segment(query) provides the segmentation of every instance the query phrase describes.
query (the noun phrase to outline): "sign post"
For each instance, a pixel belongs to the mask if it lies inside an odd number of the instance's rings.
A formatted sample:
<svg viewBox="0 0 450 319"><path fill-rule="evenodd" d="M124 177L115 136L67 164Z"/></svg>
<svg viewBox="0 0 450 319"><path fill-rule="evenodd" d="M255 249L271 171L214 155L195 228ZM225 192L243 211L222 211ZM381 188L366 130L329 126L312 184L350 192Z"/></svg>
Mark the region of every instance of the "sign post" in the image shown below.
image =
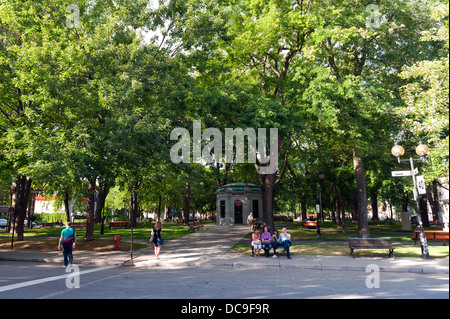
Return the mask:
<svg viewBox="0 0 450 319"><path fill-rule="evenodd" d="M422 253L422 258L426 259L430 258L426 236L425 235L421 217L420 212L419 194L423 195L426 194L426 187L425 182L423 176L414 176L418 174L418 169L414 167L414 161L412 157L409 159L411 171L391 171L392 177L412 176L414 186L413 190L414 198L416 202L417 208L417 212L420 230L420 238Z"/></svg>

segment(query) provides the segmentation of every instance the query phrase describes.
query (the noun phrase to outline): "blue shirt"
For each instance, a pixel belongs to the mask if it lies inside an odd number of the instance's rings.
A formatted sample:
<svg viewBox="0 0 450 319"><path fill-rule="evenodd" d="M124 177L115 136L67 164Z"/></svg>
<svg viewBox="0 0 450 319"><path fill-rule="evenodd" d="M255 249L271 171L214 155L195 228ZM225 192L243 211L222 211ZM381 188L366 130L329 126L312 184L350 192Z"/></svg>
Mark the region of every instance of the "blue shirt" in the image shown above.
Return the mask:
<svg viewBox="0 0 450 319"><path fill-rule="evenodd" d="M62 229L61 235L63 236L63 240L68 237L70 236L74 236L76 235L76 231L72 228L70 227L66 227L63 231Z"/></svg>

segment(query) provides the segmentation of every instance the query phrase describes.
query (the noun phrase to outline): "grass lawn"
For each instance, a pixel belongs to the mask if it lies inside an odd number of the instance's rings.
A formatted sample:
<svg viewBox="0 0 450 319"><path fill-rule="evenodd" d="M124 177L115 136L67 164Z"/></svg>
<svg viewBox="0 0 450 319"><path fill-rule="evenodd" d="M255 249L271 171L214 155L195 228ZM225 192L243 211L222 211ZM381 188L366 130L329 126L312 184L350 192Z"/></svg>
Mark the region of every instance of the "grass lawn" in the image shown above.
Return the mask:
<svg viewBox="0 0 450 319"><path fill-rule="evenodd" d="M309 244L307 245L295 245L291 246L290 251L292 255L314 255L337 256L350 256L350 250L347 245L343 244L342 245L330 244ZM396 245L395 247L394 253L396 257L422 257L420 246L400 245ZM354 252L355 256L364 257L364 256L371 257L387 257L390 252L386 249L379 250L355 250ZM449 257L449 246L428 246L431 259L432 258L442 258ZM246 254L251 254L251 249L250 244L236 244L227 252L231 253Z"/></svg>
<svg viewBox="0 0 450 319"><path fill-rule="evenodd" d="M57 251L58 239L38 238L33 238L31 239L26 239L23 241L14 241L14 250L33 251ZM111 239L96 239L92 241L86 241L82 239L78 239L76 245L75 250L82 251L92 251L101 252L114 251L114 241ZM10 249L11 243L11 238L0 238L0 249ZM121 241L119 251L130 251L130 242ZM133 242L133 250L136 250L148 247L150 243L148 244L139 243Z"/></svg>
<svg viewBox="0 0 450 319"><path fill-rule="evenodd" d="M321 234L320 241L346 241L352 237L357 237L357 224L347 223L345 232L343 232L342 228L337 228L336 224L335 224L330 221L325 221L325 223L320 226ZM317 235L317 229L303 229L301 222L275 222L275 226L278 231L281 232L282 228L286 227L291 237L292 240L303 240L310 241L318 240ZM399 230L397 225L380 227L378 226L368 226L371 232L370 237L373 238L391 238L392 241L410 241L414 231L407 232L401 231L401 224ZM244 237L250 239L251 237L251 233L249 233Z"/></svg>
<svg viewBox="0 0 450 319"><path fill-rule="evenodd" d="M347 244L348 238L357 237L358 224L347 222L345 232L334 223L330 221L325 221L321 226L321 239L317 238L317 229L303 229L301 222L284 222L278 221L274 224L279 233L284 226L292 236L291 240L307 241L311 241L311 244L294 245L290 248L293 255L317 255L340 256L350 256L350 250ZM401 226L401 222L388 221L382 222L369 222L370 238L389 238L394 242L412 242L411 238L413 234L413 230L409 231L402 231ZM408 245L395 245L394 255L398 257L422 257L420 246ZM442 258L449 257L449 246L429 246L430 257L435 258ZM235 244L229 251L230 253L249 254L251 253L250 243L251 231L244 237L249 239L249 244ZM382 249L380 250L354 250L355 256L375 256L388 257L388 250ZM342 241L342 244L326 244L331 241L337 242ZM437 229L430 227L429 229Z"/></svg>
<svg viewBox="0 0 450 319"><path fill-rule="evenodd" d="M112 238L116 235L120 235L121 238L126 239L131 239L131 231L130 227L126 228L114 228L110 230L107 223L104 224L104 234L100 235L101 224L96 224L94 227L94 238ZM163 223L162 234L164 239L173 239L178 238L190 233L188 227L181 224L167 223ZM24 233L24 237L59 237L61 232L65 227L47 227L43 228L25 229ZM138 222L136 227L133 228L133 239L149 239L151 235L151 231L155 223L143 222ZM81 239L85 237L85 229L76 229L77 237ZM4 230L0 230L0 235L10 235Z"/></svg>
<svg viewBox="0 0 450 319"><path fill-rule="evenodd" d="M78 239L76 247L77 250L100 251L113 251L114 247L113 236L118 235L123 239L131 239L131 231L130 227L126 228L114 228L109 230L107 222L104 227L104 234L100 235L101 224L96 224L94 228L94 241L84 241L85 230L76 229ZM14 240L14 249L27 250L52 251L57 250L57 244L60 234L64 227L48 227L44 228L25 229L24 234L25 240L21 242ZM182 224L175 224L170 222L168 223L163 223L162 230L162 235L164 239L174 239L190 234L189 227ZM138 222L137 227L133 228L133 240L145 240L149 241L154 223L144 222ZM2 229L0 233L4 237L0 237L0 249L10 249L11 239L9 233ZM120 241L120 250L126 251L130 250L130 242ZM134 242L133 249L139 249L147 247L150 243L146 244Z"/></svg>
<svg viewBox="0 0 450 319"><path fill-rule="evenodd" d="M393 241L411 242L411 238L413 235L413 230L409 231L402 231L400 222L391 221L387 222L379 222L375 224L369 224L370 238L389 238ZM335 224L330 221L326 221L320 226L321 234L320 241L347 241L348 238L357 237L358 225L347 221L345 232ZM281 232L282 227L286 227L291 235L293 240L317 240L317 233L316 229L303 229L301 222L275 222L275 227ZM246 238L251 238L251 234L247 234ZM437 229L431 227L426 229Z"/></svg>

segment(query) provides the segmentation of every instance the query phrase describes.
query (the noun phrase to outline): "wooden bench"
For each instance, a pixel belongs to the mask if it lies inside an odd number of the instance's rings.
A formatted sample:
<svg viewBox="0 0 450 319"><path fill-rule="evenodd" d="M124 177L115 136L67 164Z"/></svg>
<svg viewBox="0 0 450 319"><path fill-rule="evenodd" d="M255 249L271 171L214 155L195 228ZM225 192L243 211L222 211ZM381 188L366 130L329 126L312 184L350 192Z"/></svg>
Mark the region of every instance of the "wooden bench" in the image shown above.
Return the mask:
<svg viewBox="0 0 450 319"><path fill-rule="evenodd" d="M302 223L302 227L303 229L308 228L317 228L317 222L315 221L303 221Z"/></svg>
<svg viewBox="0 0 450 319"><path fill-rule="evenodd" d="M446 241L450 240L449 239L449 232L444 231L426 230L424 233L427 240L436 240L438 241L443 240L443 246L446 246ZM420 241L420 230L415 230L414 233L413 237L410 239L414 240L415 245L418 245Z"/></svg>
<svg viewBox="0 0 450 319"><path fill-rule="evenodd" d="M119 227L123 227L127 228L128 226L128 221L116 221L112 222L109 222L109 229Z"/></svg>
<svg viewBox="0 0 450 319"><path fill-rule="evenodd" d="M198 227L201 228L205 227L204 226L200 220L196 222Z"/></svg>
<svg viewBox="0 0 450 319"><path fill-rule="evenodd" d="M86 228L87 224L86 222L72 222L71 225L71 227L75 229L76 228Z"/></svg>
<svg viewBox="0 0 450 319"><path fill-rule="evenodd" d="M394 249L392 246L391 240L387 238L348 238L348 243L352 257L355 258L354 251L354 249L389 249L389 257L394 257L395 259L394 253Z"/></svg>
<svg viewBox="0 0 450 319"><path fill-rule="evenodd" d="M204 225L200 222L202 221L193 221L195 222L190 222L188 223L189 229L190 230L196 231L194 230L204 227Z"/></svg>
<svg viewBox="0 0 450 319"><path fill-rule="evenodd" d="M42 225L42 227L52 227L56 224L58 223L52 222L43 222Z"/></svg>

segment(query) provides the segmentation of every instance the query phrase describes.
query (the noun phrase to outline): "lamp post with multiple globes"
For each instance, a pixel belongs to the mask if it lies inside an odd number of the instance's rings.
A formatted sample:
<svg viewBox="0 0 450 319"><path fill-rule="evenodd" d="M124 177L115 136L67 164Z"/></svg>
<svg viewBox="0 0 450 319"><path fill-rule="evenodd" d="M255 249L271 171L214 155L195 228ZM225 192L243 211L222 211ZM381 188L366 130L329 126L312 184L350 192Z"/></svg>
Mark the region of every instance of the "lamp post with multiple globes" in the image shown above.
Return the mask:
<svg viewBox="0 0 450 319"><path fill-rule="evenodd" d="M419 223L420 229L420 238L422 253L422 258L426 259L430 258L428 248L428 246L424 230L420 212L420 207L418 195L418 191L416 179L415 174L414 161L421 161L425 162L425 160L429 152L429 147L420 141L418 146L414 149L418 156L419 154L419 159L415 159L411 156L406 160L402 160L401 157L405 154L405 150L397 141L391 150L393 156L397 157L398 163L405 162L410 162L411 175L413 179L414 191L414 198L416 202L417 208L417 215Z"/></svg>

